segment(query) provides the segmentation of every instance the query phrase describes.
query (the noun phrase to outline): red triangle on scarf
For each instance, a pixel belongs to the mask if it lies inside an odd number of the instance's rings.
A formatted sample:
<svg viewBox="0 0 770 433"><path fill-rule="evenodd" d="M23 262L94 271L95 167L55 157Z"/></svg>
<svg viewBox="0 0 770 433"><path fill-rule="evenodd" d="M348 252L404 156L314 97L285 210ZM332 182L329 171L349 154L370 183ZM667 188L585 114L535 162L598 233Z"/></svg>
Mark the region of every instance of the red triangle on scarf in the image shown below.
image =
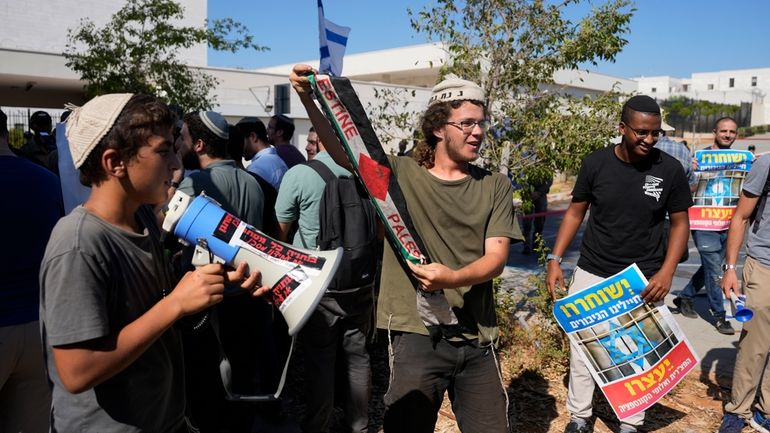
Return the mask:
<svg viewBox="0 0 770 433"><path fill-rule="evenodd" d="M385 202L388 191L389 185L389 179L391 171L388 167L381 165L362 152L359 156L358 166L359 172L370 194L377 199Z"/></svg>

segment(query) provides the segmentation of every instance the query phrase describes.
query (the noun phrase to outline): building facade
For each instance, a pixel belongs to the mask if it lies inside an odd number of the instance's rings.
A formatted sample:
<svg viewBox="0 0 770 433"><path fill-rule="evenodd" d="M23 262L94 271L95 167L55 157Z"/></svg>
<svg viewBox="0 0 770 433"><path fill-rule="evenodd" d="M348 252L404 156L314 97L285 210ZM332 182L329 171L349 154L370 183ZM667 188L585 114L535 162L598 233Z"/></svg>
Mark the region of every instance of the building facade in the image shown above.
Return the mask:
<svg viewBox="0 0 770 433"><path fill-rule="evenodd" d="M737 105L744 103L752 103L751 125L766 125L770 123L770 68L758 68L756 69L730 70L711 72L693 73L690 78L677 78L666 76L634 78L638 83L639 92L652 96L660 100L664 100L674 97L683 97L717 103Z"/></svg>

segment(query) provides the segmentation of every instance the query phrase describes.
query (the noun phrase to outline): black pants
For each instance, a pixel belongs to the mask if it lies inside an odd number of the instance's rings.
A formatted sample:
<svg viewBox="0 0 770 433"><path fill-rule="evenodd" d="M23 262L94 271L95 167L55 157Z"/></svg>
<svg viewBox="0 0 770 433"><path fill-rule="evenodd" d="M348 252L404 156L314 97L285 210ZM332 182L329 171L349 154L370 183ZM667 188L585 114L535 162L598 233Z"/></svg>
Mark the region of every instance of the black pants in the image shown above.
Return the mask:
<svg viewBox="0 0 770 433"><path fill-rule="evenodd" d="M438 412L443 400L444 392L448 391L459 428L464 433L508 433L506 397L493 350L489 347L480 347L474 342L453 343L441 339L434 349L429 337L412 333L402 333L394 336L392 343L393 354L390 386L385 396L386 411L384 421L384 431L388 433L433 433L436 424Z"/></svg>

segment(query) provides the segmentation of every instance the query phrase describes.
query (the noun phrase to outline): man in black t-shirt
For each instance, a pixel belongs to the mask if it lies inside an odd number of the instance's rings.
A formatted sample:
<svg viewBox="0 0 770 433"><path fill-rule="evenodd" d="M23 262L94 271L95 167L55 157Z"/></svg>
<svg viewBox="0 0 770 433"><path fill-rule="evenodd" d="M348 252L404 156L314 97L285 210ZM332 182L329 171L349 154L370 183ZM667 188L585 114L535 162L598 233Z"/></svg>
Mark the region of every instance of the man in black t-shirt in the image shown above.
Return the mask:
<svg viewBox="0 0 770 433"><path fill-rule="evenodd" d="M692 203L687 180L678 161L669 155L654 148L661 131L660 108L652 98L639 94L629 99L623 107L619 130L622 136L622 143L595 151L585 158L576 182L571 203L559 229L552 253L548 255L547 285L552 297L556 296L556 286L564 287L561 258L577 232L589 207L591 211L582 241L580 257L569 288L570 294L580 291L636 263L650 283L640 295L645 302L657 302L663 299L670 289L676 266L684 251L688 236L689 224L687 209ZM594 382L587 367L574 349L571 355L569 389L567 406L572 418L564 433L590 433L593 429L591 418ZM620 433L636 432L644 419L644 412L623 420ZM664 222L667 211L671 222L667 246L664 234Z"/></svg>

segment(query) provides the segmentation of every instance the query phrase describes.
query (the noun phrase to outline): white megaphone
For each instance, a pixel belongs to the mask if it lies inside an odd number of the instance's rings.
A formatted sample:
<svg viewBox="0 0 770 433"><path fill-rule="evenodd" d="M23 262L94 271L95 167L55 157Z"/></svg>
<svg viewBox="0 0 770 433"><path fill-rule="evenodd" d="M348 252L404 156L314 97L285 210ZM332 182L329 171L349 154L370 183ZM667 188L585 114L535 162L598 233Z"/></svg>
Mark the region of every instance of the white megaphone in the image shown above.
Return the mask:
<svg viewBox="0 0 770 433"><path fill-rule="evenodd" d="M304 325L318 305L339 265L342 248L328 251L307 250L294 247L271 238L222 209L218 203L204 194L194 198L178 190L170 200L163 224L164 231L172 233L185 243L196 246L193 264L219 262L235 267L243 261L247 262L251 270L259 270L262 275L262 284L271 287L272 300L284 317L287 324L289 335L294 335Z"/></svg>

